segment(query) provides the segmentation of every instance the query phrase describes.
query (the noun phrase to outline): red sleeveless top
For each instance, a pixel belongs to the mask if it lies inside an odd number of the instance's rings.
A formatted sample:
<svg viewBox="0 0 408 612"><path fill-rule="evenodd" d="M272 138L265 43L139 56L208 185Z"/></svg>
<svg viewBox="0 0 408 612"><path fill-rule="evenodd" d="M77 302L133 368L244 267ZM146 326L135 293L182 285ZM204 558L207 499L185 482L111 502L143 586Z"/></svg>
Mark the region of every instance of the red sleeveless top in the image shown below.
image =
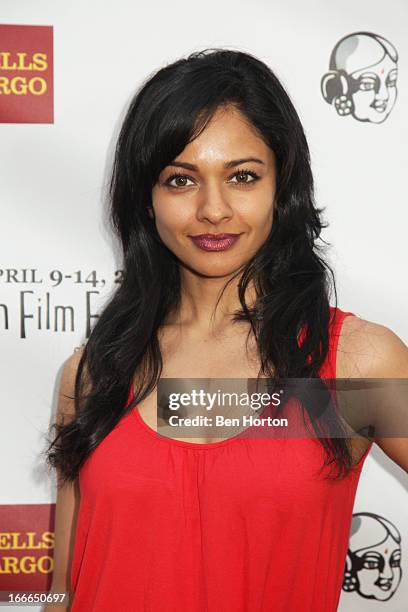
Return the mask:
<svg viewBox="0 0 408 612"><path fill-rule="evenodd" d="M115 610L136 612L335 612L339 603L354 501L361 470L371 445L346 479L335 481L316 476L325 455L319 440L310 438L235 437L207 444L176 440L159 434L144 422L136 407L126 414L90 455L81 468L79 478L81 495L71 572L72 612L111 612ZM335 378L337 341L344 317L353 313L331 308L332 320L329 355L320 373L323 378ZM134 397L130 389L129 402Z"/></svg>

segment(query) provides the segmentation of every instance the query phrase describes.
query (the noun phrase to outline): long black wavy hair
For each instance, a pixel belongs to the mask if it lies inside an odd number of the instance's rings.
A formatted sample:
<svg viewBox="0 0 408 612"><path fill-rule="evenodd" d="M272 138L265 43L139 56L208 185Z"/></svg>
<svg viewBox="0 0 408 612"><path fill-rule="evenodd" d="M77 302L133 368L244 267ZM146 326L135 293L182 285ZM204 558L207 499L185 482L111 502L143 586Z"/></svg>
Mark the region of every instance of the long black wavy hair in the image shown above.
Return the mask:
<svg viewBox="0 0 408 612"><path fill-rule="evenodd" d="M319 378L319 371L328 354L330 317L329 300L332 290L337 306L337 295L333 271L323 257L325 246L317 243L323 228L327 226L320 217L324 209L316 207L309 149L301 122L290 98L275 74L267 65L249 53L233 50L213 48L195 52L160 69L144 82L131 101L118 138L109 189L110 220L123 248L123 279L101 313L84 347L77 369L75 383L75 417L70 423L53 425L57 434L46 452L49 466L58 468L63 480L75 480L83 462L126 413L147 396L156 386L162 370L162 358L158 338L158 330L170 313L176 312L180 303L181 286L178 260L162 242L147 211L152 205L152 190L162 170L183 151L187 144L201 132L219 107L232 105L246 116L275 154L277 179L276 204L271 232L256 254L242 267L238 290L241 309L234 313L234 320L248 321L256 339L263 373L276 378ZM347 475L353 463L346 437L319 437L326 455L324 464L338 466L336 479ZM252 280L256 289L256 304L250 308L245 301L246 288ZM127 407L128 392L134 379L136 384L134 401ZM298 340L302 327L307 331L300 346Z"/></svg>

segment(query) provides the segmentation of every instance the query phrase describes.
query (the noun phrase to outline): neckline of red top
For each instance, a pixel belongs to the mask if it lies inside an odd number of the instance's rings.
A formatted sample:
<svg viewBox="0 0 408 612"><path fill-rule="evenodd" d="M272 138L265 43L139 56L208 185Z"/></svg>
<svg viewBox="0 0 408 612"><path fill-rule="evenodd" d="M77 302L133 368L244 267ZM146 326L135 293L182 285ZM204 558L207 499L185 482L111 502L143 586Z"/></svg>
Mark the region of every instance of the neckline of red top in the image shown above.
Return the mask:
<svg viewBox="0 0 408 612"><path fill-rule="evenodd" d="M132 409L131 412L134 416L136 420L143 430L159 441L170 444L195 449L206 450L227 445L236 441L245 439L245 436L241 435L247 430L227 439L216 442L204 443L198 443L181 440L162 435L152 428L145 422L140 414L137 403Z"/></svg>

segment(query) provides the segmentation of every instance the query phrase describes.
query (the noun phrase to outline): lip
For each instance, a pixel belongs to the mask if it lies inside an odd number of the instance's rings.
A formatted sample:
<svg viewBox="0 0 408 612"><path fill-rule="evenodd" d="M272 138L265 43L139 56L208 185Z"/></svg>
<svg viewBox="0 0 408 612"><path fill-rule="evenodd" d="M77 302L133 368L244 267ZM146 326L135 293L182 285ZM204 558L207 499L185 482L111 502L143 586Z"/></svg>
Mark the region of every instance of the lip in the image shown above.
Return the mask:
<svg viewBox="0 0 408 612"><path fill-rule="evenodd" d="M383 102L375 104L374 105L375 110L379 112L383 112L385 111L387 107L387 103L386 102Z"/></svg>
<svg viewBox="0 0 408 612"><path fill-rule="evenodd" d="M241 234L217 233L219 234L202 234L194 236L189 236L189 237L197 247L203 250L208 251L224 251L232 247L238 240Z"/></svg>

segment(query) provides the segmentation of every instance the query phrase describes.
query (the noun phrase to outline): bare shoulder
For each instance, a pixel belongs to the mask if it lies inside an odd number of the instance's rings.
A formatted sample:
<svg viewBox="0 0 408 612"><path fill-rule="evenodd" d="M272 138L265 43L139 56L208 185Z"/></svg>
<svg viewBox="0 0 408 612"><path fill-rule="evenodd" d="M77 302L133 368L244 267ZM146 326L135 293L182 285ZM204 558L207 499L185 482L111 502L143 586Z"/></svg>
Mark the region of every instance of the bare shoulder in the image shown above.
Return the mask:
<svg viewBox="0 0 408 612"><path fill-rule="evenodd" d="M369 377L373 378L378 377L391 378L408 377L408 347L396 333L387 326L355 316L346 316L343 322L338 343L337 360L337 377Z"/></svg>
<svg viewBox="0 0 408 612"><path fill-rule="evenodd" d="M59 393L57 415L58 421L65 421L66 416L70 417L75 414L74 404L75 382L79 363L84 351L85 345L80 345L82 346L75 347L71 355L64 361L59 387Z"/></svg>
<svg viewBox="0 0 408 612"><path fill-rule="evenodd" d="M63 364L63 368L61 382L61 386L72 386L72 383L75 378L77 370L85 348L84 343L82 345L75 347L71 355L70 354Z"/></svg>

